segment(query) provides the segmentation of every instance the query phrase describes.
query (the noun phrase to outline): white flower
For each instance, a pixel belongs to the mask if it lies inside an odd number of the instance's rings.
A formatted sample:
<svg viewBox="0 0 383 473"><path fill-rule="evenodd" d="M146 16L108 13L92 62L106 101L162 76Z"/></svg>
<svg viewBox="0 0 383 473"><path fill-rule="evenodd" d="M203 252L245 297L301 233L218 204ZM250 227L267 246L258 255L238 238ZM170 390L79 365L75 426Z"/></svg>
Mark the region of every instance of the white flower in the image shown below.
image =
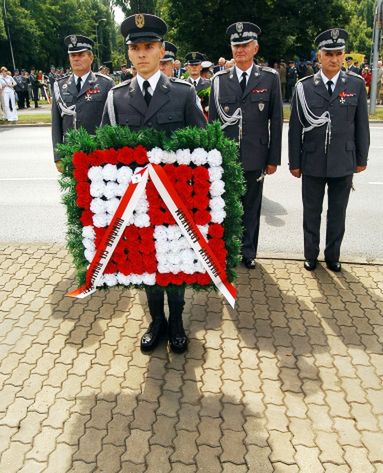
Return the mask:
<svg viewBox="0 0 383 473"><path fill-rule="evenodd" d="M159 164L163 161L162 160L163 150L159 148L154 148L148 152L148 158L150 163Z"/></svg>
<svg viewBox="0 0 383 473"><path fill-rule="evenodd" d="M192 266L195 258L195 253L193 249L189 248L187 248L180 252L181 259L182 263L186 264L187 265Z"/></svg>
<svg viewBox="0 0 383 473"><path fill-rule="evenodd" d="M107 182L107 183L104 190L104 196L108 199L112 199L115 197L116 197L119 186L118 185L116 182L110 181L111 182Z"/></svg>
<svg viewBox="0 0 383 473"><path fill-rule="evenodd" d="M154 237L158 242L162 242L167 240L167 235L166 226L162 225L156 225L154 229Z"/></svg>
<svg viewBox="0 0 383 473"><path fill-rule="evenodd" d="M83 240L82 240L84 248L85 248L89 250L94 252L95 250L94 240L92 239L87 238L83 238Z"/></svg>
<svg viewBox="0 0 383 473"><path fill-rule="evenodd" d="M208 162L210 166L220 166L222 163L222 156L220 152L218 150L214 149L214 150L209 151L207 157L207 162Z"/></svg>
<svg viewBox="0 0 383 473"><path fill-rule="evenodd" d="M207 163L207 152L202 148L196 148L192 153L191 157L191 161L196 165L203 165Z"/></svg>
<svg viewBox="0 0 383 473"><path fill-rule="evenodd" d="M209 227L209 225L207 224L205 225L198 225L198 227L200 231L205 238L206 240L207 238Z"/></svg>
<svg viewBox="0 0 383 473"><path fill-rule="evenodd" d="M180 265L181 261L181 257L179 253L177 252L172 252L168 253L168 259L169 263L173 266L176 265L177 267Z"/></svg>
<svg viewBox="0 0 383 473"><path fill-rule="evenodd" d="M131 284L135 284L138 285L142 283L142 279L141 275L133 274L129 275L131 276Z"/></svg>
<svg viewBox="0 0 383 473"><path fill-rule="evenodd" d="M120 200L116 198L112 198L114 199L107 200L105 204L106 209L108 213L109 214L114 215L119 205L120 201Z"/></svg>
<svg viewBox="0 0 383 473"><path fill-rule="evenodd" d="M116 165L108 164L103 167L102 175L103 173L103 179L107 181L116 181L117 177L117 167Z"/></svg>
<svg viewBox="0 0 383 473"><path fill-rule="evenodd" d="M163 151L162 160L162 162L169 164L175 163L176 161L176 154L173 152Z"/></svg>
<svg viewBox="0 0 383 473"><path fill-rule="evenodd" d="M158 261L158 265L157 269L159 273L169 273L170 271L170 266L168 262Z"/></svg>
<svg viewBox="0 0 383 473"><path fill-rule="evenodd" d="M149 208L149 204L147 198L146 199L146 194L145 191L142 197L141 197L137 203L135 210L136 213L145 213L147 212Z"/></svg>
<svg viewBox="0 0 383 473"><path fill-rule="evenodd" d="M89 168L88 173L88 178L92 181L102 181L103 179L103 170L101 166L93 166Z"/></svg>
<svg viewBox="0 0 383 473"><path fill-rule="evenodd" d="M142 276L142 280L143 284L150 285L155 285L156 283L156 277L155 273L147 273L145 272Z"/></svg>
<svg viewBox="0 0 383 473"><path fill-rule="evenodd" d="M182 164L189 165L191 160L191 154L189 149L180 149L176 151L176 157L178 164Z"/></svg>
<svg viewBox="0 0 383 473"><path fill-rule="evenodd" d="M87 260L87 261L91 263L95 255L95 251L90 249L86 249L85 248L84 255Z"/></svg>
<svg viewBox="0 0 383 473"><path fill-rule="evenodd" d="M108 223L108 215L105 213L98 213L93 216L93 222L94 226L99 228L104 227L106 227Z"/></svg>
<svg viewBox="0 0 383 473"><path fill-rule="evenodd" d="M219 196L223 194L225 190L225 185L223 181L221 180L217 181L215 181L211 183L210 190L210 195L214 197L217 196Z"/></svg>
<svg viewBox="0 0 383 473"><path fill-rule="evenodd" d="M126 285L126 286L130 284L130 276L128 275L124 275L124 274L120 272L118 273L117 274L117 279L118 283L122 285Z"/></svg>
<svg viewBox="0 0 383 473"><path fill-rule="evenodd" d="M198 272L200 273L205 272L201 262L199 261L201 260L197 260L194 264L194 272Z"/></svg>
<svg viewBox="0 0 383 473"><path fill-rule="evenodd" d="M106 210L106 201L103 200L99 198L93 198L90 206L90 210L95 214L97 214L104 213Z"/></svg>
<svg viewBox="0 0 383 473"><path fill-rule="evenodd" d="M212 209L211 214L212 223L222 223L226 216L226 212L223 210L219 210L213 211Z"/></svg>
<svg viewBox="0 0 383 473"><path fill-rule="evenodd" d="M181 238L182 234L181 235L181 231L178 225L169 225L167 228L167 239L171 241Z"/></svg>
<svg viewBox="0 0 383 473"><path fill-rule="evenodd" d="M118 281L116 275L114 274L104 274L103 276L104 284L105 284L110 287L116 285Z"/></svg>
<svg viewBox="0 0 383 473"><path fill-rule="evenodd" d="M212 182L221 179L223 174L223 168L220 166L216 166L212 167L209 167L208 171L209 173L209 180Z"/></svg>
<svg viewBox="0 0 383 473"><path fill-rule="evenodd" d="M84 226L82 229L82 236L85 238L93 239L95 238L95 234L93 226L89 225L88 226Z"/></svg>
<svg viewBox="0 0 383 473"><path fill-rule="evenodd" d="M94 180L91 182L90 189L90 193L92 197L102 197L104 193L105 188L105 184L103 180Z"/></svg>
<svg viewBox="0 0 383 473"><path fill-rule="evenodd" d="M209 205L211 210L212 211L223 210L225 207L225 202L223 198L221 197L213 197L210 201Z"/></svg>
<svg viewBox="0 0 383 473"><path fill-rule="evenodd" d="M150 222L149 215L147 214L139 214L141 213L134 215L134 223L137 227L141 228L144 227L148 227L150 226Z"/></svg>
<svg viewBox="0 0 383 473"><path fill-rule="evenodd" d="M117 170L117 182L120 184L128 184L131 180L132 175L133 173L132 169L128 166L123 166Z"/></svg>

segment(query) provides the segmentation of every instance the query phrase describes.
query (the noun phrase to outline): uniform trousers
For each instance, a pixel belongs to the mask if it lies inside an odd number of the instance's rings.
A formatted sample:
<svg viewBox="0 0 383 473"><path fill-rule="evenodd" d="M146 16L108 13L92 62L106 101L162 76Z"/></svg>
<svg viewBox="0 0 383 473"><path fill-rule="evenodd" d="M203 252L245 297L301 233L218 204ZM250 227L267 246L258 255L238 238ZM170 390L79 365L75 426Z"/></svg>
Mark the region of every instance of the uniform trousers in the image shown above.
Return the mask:
<svg viewBox="0 0 383 473"><path fill-rule="evenodd" d="M244 174L246 182L246 192L242 200L244 211L243 221L244 231L242 243L242 256L246 259L252 259L256 258L257 252L260 222L263 187L264 178L258 181L262 174L262 170L257 170L253 171L245 171Z"/></svg>
<svg viewBox="0 0 383 473"><path fill-rule="evenodd" d="M350 191L352 187L353 175L336 178L310 176L303 174L302 179L303 219L304 241L304 255L306 260L316 260L319 254L321 216L325 189L327 184L328 204L326 234L326 242L324 254L326 261L335 262L339 261L341 244L345 231L345 220Z"/></svg>
<svg viewBox="0 0 383 473"><path fill-rule="evenodd" d="M181 317L185 301L184 302L185 287L181 286L173 286L168 288L164 288L156 286L146 286L145 289L147 295L149 310L153 319L157 317L164 317L164 301L165 291L167 294L170 317Z"/></svg>

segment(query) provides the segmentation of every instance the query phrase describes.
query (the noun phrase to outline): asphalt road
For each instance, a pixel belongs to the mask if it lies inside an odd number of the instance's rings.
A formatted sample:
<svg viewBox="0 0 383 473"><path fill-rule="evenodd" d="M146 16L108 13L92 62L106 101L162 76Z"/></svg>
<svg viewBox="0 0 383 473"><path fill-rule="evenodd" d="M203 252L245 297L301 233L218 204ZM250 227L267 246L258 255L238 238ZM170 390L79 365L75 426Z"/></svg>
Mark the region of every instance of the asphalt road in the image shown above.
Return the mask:
<svg viewBox="0 0 383 473"><path fill-rule="evenodd" d="M57 180L58 174L53 163L49 127L0 127L0 242L65 242L65 212L60 200L60 194ZM351 196L348 209L347 228L342 249L342 261L363 261L383 263L383 167L383 124L371 124L371 145L369 165L367 171L355 176L354 181L355 190ZM302 258L303 239L302 234L302 209L300 191L300 180L293 178L288 171L287 158L287 125L284 129L282 165L276 174L266 178L265 184L259 252L259 256L271 256L289 258ZM324 209L322 233L324 237L326 206Z"/></svg>

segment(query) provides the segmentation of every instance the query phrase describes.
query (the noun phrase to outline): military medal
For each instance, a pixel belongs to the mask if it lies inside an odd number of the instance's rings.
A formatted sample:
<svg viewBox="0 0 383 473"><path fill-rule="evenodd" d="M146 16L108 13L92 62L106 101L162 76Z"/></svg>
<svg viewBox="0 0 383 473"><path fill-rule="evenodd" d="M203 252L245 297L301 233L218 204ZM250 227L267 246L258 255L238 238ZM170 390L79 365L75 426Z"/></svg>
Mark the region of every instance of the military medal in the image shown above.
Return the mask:
<svg viewBox="0 0 383 473"><path fill-rule="evenodd" d="M68 85L65 83L64 85L63 83L62 89L67 89Z"/></svg>
<svg viewBox="0 0 383 473"><path fill-rule="evenodd" d="M90 94L86 94L85 96L85 100L90 101L92 100L92 96Z"/></svg>
<svg viewBox="0 0 383 473"><path fill-rule="evenodd" d="M258 104L258 107L261 112L265 109L264 108L265 104L261 102L261 103Z"/></svg>

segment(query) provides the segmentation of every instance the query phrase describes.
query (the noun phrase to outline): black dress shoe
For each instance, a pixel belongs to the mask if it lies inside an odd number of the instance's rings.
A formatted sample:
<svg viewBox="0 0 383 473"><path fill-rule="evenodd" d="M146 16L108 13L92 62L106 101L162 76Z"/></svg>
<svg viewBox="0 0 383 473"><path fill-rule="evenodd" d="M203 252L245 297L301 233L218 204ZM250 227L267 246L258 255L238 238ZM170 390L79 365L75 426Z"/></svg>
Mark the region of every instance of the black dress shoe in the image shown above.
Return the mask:
<svg viewBox="0 0 383 473"><path fill-rule="evenodd" d="M326 265L328 269L334 272L340 272L341 270L341 263L338 261L326 261Z"/></svg>
<svg viewBox="0 0 383 473"><path fill-rule="evenodd" d="M184 353L187 349L188 343L188 339L184 330L182 320L182 316L178 316L174 317L169 317L169 342L170 348L173 352L178 353Z"/></svg>
<svg viewBox="0 0 383 473"><path fill-rule="evenodd" d="M307 271L311 271L315 270L317 265L317 261L315 260L305 260L304 263L304 267Z"/></svg>
<svg viewBox="0 0 383 473"><path fill-rule="evenodd" d="M255 269L256 267L256 262L255 258L251 259L252 258L243 258L243 263L247 269Z"/></svg>
<svg viewBox="0 0 383 473"><path fill-rule="evenodd" d="M153 350L167 333L167 323L165 317L160 317L162 318L157 318L152 321L144 335L142 336L140 344L141 351L145 352Z"/></svg>

